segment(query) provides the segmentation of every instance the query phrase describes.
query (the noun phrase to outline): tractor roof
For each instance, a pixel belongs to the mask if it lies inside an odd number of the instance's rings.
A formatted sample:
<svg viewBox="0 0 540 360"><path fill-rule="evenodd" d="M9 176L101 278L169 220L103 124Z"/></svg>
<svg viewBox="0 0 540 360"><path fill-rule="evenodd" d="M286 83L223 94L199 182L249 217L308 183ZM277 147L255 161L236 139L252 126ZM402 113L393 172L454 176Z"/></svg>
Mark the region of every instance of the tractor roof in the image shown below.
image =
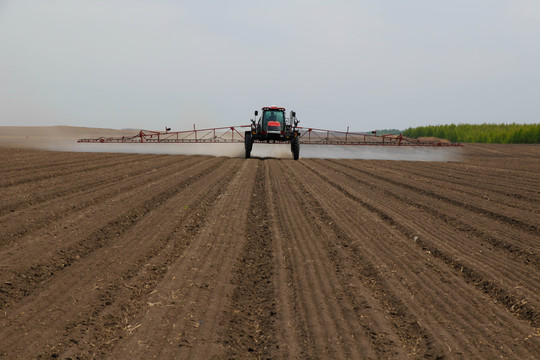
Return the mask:
<svg viewBox="0 0 540 360"><path fill-rule="evenodd" d="M269 106L271 107L263 107L262 109L263 111L270 110L274 110L285 111L285 108L281 107L273 106Z"/></svg>

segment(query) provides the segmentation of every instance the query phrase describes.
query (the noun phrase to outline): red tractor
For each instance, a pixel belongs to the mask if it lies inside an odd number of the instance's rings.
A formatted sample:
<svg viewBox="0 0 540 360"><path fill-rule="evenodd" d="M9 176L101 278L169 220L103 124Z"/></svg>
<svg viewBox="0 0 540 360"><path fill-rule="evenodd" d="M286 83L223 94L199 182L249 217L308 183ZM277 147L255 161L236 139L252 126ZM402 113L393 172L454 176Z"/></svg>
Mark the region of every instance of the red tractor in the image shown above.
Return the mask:
<svg viewBox="0 0 540 360"><path fill-rule="evenodd" d="M287 119L285 115L285 108L274 106L262 108L262 113L257 122L258 110L254 112L256 118L251 120L251 130L245 132L245 150L246 158L250 158L253 145L254 142L265 143L290 143L294 160L298 160L300 147L298 130L297 126L299 122L296 118L296 113L293 111L290 112L290 117Z"/></svg>

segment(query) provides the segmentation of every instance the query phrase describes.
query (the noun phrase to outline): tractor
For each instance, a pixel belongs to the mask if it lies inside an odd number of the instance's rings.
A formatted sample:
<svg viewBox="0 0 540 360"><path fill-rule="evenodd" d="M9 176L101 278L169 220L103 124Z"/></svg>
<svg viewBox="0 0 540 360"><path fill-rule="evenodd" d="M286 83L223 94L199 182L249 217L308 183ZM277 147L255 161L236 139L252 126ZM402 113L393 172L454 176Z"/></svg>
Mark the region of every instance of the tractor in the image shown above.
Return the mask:
<svg viewBox="0 0 540 360"><path fill-rule="evenodd" d="M285 115L285 108L274 106L262 108L262 113L257 122L258 111L254 111L255 119L251 119L251 130L245 132L245 157L250 158L253 145L254 142L265 143L290 143L294 160L298 160L300 149L299 135L297 127L299 122L296 118L296 113L291 111L288 120Z"/></svg>

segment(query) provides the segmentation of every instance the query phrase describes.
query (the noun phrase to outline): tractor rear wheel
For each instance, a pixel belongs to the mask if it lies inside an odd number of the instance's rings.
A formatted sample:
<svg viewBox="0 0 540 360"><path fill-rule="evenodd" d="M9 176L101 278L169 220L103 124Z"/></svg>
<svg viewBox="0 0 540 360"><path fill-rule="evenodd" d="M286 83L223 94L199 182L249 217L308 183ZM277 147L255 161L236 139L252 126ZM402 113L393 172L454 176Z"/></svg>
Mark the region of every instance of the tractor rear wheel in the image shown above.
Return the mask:
<svg viewBox="0 0 540 360"><path fill-rule="evenodd" d="M291 141L291 152L292 150L294 160L298 160L299 159L300 147L299 139L298 137L294 137Z"/></svg>
<svg viewBox="0 0 540 360"><path fill-rule="evenodd" d="M253 144L252 133L250 132L245 132L245 158L250 158Z"/></svg>

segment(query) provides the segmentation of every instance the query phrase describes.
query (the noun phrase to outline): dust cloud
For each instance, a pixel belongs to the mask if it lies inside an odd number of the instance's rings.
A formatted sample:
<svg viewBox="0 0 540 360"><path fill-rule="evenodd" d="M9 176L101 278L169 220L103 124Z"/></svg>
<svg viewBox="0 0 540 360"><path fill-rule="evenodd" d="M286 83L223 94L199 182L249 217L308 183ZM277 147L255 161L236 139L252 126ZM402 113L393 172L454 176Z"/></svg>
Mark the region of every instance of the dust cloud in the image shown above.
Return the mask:
<svg viewBox="0 0 540 360"><path fill-rule="evenodd" d="M303 145L301 148L300 158L349 159L382 160L413 161L432 161L437 162L460 161L463 152L461 147L441 147L399 146L353 145L341 146L337 145Z"/></svg>
<svg viewBox="0 0 540 360"><path fill-rule="evenodd" d="M417 147L377 146L350 146L328 145L301 145L300 158L343 159L387 160L408 161L432 161L436 162L459 161L462 153L462 148ZM60 150L94 152L137 153L154 154L210 155L208 156L244 157L244 144L137 144L85 144L81 143L63 148L57 148L53 150ZM252 152L252 158L270 158L293 159L289 144L254 144Z"/></svg>
<svg viewBox="0 0 540 360"><path fill-rule="evenodd" d="M56 149L54 150L72 151L95 152L128 153L151 154L191 155L201 155L231 157L244 157L245 153L243 144L233 144L229 143L217 144L209 143L211 144L195 143L190 144L172 143L135 143L131 144L121 143L114 144L114 143L107 144L93 143L78 143L63 149Z"/></svg>

